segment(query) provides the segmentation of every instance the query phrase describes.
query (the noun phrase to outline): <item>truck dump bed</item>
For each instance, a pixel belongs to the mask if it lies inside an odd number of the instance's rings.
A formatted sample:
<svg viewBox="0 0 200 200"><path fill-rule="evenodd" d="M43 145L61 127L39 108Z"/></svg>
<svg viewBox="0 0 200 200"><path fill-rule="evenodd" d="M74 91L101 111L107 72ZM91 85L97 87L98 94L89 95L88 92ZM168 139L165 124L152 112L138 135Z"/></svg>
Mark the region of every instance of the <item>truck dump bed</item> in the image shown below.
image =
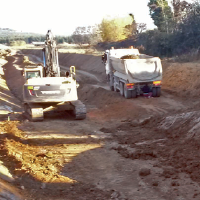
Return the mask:
<svg viewBox="0 0 200 200"><path fill-rule="evenodd" d="M113 69L115 71L115 75L120 76L118 77L123 77L123 79L127 80L127 78L130 83L144 82L148 82L152 81L161 80L162 78L162 68L160 59L158 57L154 57L143 54L135 53L135 54L130 51L131 54L127 54L127 52L120 51L115 53L113 52L112 51L109 57L109 61L110 65Z"/></svg>

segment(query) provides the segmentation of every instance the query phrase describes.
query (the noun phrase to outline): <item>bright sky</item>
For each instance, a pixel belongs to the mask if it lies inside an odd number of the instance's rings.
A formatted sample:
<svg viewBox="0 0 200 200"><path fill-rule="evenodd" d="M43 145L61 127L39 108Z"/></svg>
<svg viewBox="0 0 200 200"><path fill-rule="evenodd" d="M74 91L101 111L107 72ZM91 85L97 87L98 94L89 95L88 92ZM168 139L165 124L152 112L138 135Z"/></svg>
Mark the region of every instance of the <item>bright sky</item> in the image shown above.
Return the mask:
<svg viewBox="0 0 200 200"><path fill-rule="evenodd" d="M136 23L146 23L149 30L155 27L149 15L149 10L147 6L149 0L100 0L98 1L92 0L29 0L3 0L1 3L1 9L0 16L1 20L0 27L3 28L10 28L18 31L29 32L34 32L39 33L46 34L47 30L51 29L54 35L62 34L63 35L71 35L77 26L87 26L101 23L102 19L107 16L113 17L117 16L121 17L128 16L129 13L133 13L135 17Z"/></svg>

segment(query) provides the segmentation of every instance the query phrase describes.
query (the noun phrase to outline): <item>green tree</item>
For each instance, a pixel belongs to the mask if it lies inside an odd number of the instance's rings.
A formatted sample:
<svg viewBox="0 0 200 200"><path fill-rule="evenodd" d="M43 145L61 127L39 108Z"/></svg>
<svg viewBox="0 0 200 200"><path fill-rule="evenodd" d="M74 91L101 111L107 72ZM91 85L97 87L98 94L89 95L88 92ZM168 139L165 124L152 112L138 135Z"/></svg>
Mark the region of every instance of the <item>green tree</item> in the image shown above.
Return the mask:
<svg viewBox="0 0 200 200"><path fill-rule="evenodd" d="M179 21L186 16L187 12L191 9L192 5L186 1L177 0L173 0L172 2L174 13L174 18L178 19L176 20Z"/></svg>
<svg viewBox="0 0 200 200"><path fill-rule="evenodd" d="M131 12L129 15L130 16L132 20L131 24L126 25L125 28L125 35L127 35L130 39L130 37L134 37L137 33L137 26L136 22L134 18L134 16Z"/></svg>
<svg viewBox="0 0 200 200"><path fill-rule="evenodd" d="M28 43L32 43L34 41L33 36L30 36L28 39Z"/></svg>
<svg viewBox="0 0 200 200"><path fill-rule="evenodd" d="M94 25L96 26L79 27L77 27L73 33L72 37L71 35L71 39L72 39L74 43L79 44L96 44L101 41L100 33L99 29L99 25Z"/></svg>
<svg viewBox="0 0 200 200"><path fill-rule="evenodd" d="M72 36L68 36L65 38L65 42L69 43L69 44L73 43L73 41Z"/></svg>
<svg viewBox="0 0 200 200"><path fill-rule="evenodd" d="M90 43L90 38L89 40L90 36L91 33L90 32L90 27L77 27L73 33L72 38L74 42L74 43L79 44Z"/></svg>
<svg viewBox="0 0 200 200"><path fill-rule="evenodd" d="M150 0L148 4L148 5L150 12L151 18L153 19L154 23L158 28L158 30L162 32L166 32L168 33L173 32L173 14L167 0Z"/></svg>
<svg viewBox="0 0 200 200"><path fill-rule="evenodd" d="M123 40L131 36L134 31L131 29L133 29L132 26L133 21L131 17L127 17L125 18L121 18L107 19L103 19L100 25L100 28L99 28L102 39L105 42L114 42L118 41Z"/></svg>

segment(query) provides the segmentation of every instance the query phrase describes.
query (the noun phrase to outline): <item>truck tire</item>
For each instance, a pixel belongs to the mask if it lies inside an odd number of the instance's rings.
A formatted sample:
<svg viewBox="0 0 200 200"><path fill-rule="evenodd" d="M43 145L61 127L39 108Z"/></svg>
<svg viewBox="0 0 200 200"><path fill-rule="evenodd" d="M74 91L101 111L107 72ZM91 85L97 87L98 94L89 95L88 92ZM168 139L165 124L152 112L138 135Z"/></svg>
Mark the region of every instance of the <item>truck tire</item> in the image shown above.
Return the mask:
<svg viewBox="0 0 200 200"><path fill-rule="evenodd" d="M110 81L110 75L106 75L108 76L106 78L109 83Z"/></svg>
<svg viewBox="0 0 200 200"><path fill-rule="evenodd" d="M112 80L110 76L110 82L109 80L110 86L110 90L113 91L114 91L113 81Z"/></svg>
<svg viewBox="0 0 200 200"><path fill-rule="evenodd" d="M158 88L154 87L152 89L152 96L155 97L157 96L157 89Z"/></svg>
<svg viewBox="0 0 200 200"><path fill-rule="evenodd" d="M124 96L124 83L122 82L120 82L120 95L123 96Z"/></svg>
<svg viewBox="0 0 200 200"><path fill-rule="evenodd" d="M137 94L136 89L135 89L131 91L132 95L132 98L136 98L137 96Z"/></svg>
<svg viewBox="0 0 200 200"><path fill-rule="evenodd" d="M114 90L115 92L119 92L119 89L117 88L115 82L114 85Z"/></svg>
<svg viewBox="0 0 200 200"><path fill-rule="evenodd" d="M132 91L127 89L126 86L126 84L124 84L124 96L126 99L130 99L132 96Z"/></svg>
<svg viewBox="0 0 200 200"><path fill-rule="evenodd" d="M156 93L157 97L160 97L161 93L161 88L159 87L156 88Z"/></svg>

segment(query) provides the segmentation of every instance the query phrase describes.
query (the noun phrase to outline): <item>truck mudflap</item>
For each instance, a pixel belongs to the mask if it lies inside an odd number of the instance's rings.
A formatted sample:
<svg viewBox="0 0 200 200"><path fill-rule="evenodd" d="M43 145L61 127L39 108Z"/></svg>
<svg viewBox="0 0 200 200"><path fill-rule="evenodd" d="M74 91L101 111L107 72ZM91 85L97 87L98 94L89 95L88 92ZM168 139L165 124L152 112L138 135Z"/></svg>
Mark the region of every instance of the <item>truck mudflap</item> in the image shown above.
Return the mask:
<svg viewBox="0 0 200 200"><path fill-rule="evenodd" d="M75 100L77 101L72 101L70 102L73 107L73 114L75 117L75 119L80 120L85 119L86 117L86 108L84 104L79 100Z"/></svg>

